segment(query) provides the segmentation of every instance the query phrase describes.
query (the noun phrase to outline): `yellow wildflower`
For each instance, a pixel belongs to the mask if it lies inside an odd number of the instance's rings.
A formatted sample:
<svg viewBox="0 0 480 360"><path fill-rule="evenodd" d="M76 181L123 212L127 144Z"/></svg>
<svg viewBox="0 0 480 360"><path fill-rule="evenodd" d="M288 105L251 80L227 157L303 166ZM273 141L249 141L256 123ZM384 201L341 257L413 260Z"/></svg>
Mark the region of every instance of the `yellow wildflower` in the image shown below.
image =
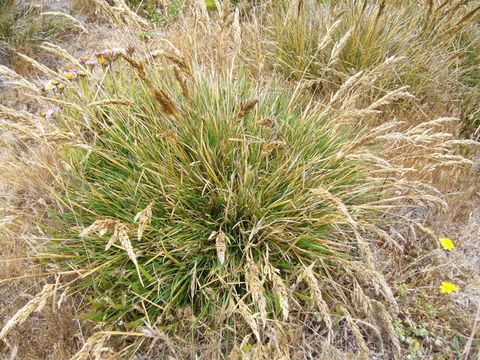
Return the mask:
<svg viewBox="0 0 480 360"><path fill-rule="evenodd" d="M100 64L104 63L106 60L104 57L101 57L97 59L97 62Z"/></svg>
<svg viewBox="0 0 480 360"><path fill-rule="evenodd" d="M454 249L455 247L451 239L447 238L440 238L439 240L444 249L448 251Z"/></svg>
<svg viewBox="0 0 480 360"><path fill-rule="evenodd" d="M455 285L451 283L447 282L443 282L440 284L443 284L439 287L441 293L448 293L448 294L458 290L458 287Z"/></svg>

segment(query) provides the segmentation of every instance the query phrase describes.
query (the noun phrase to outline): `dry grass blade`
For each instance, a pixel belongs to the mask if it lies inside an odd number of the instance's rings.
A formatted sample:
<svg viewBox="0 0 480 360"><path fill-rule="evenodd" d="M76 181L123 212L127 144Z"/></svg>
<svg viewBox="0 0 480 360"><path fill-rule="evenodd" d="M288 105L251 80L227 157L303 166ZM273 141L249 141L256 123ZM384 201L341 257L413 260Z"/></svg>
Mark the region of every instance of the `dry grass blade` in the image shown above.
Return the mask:
<svg viewBox="0 0 480 360"><path fill-rule="evenodd" d="M13 317L9 319L0 332L0 339L3 339L7 334L15 325L23 323L27 319L31 313L41 311L44 307L49 297L53 295L54 291L54 284L45 284L41 292L38 294L17 312Z"/></svg>

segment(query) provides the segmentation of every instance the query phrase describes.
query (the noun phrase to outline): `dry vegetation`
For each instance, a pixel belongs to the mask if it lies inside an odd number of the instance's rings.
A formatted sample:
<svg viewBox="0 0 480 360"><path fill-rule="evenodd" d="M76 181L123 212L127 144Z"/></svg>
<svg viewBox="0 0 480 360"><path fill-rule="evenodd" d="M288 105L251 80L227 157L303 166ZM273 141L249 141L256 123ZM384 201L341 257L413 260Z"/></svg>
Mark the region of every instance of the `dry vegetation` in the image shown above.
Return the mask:
<svg viewBox="0 0 480 360"><path fill-rule="evenodd" d="M0 353L7 359L474 359L480 357L480 306L478 168L480 3L476 1L324 1L302 0L260 1L74 1L63 9L27 7L21 1L9 0L0 11L0 36L9 59L0 66L0 197ZM33 37L26 17L41 13L51 19L41 37ZM13 21L6 11L20 14ZM57 21L67 22L60 32Z"/></svg>

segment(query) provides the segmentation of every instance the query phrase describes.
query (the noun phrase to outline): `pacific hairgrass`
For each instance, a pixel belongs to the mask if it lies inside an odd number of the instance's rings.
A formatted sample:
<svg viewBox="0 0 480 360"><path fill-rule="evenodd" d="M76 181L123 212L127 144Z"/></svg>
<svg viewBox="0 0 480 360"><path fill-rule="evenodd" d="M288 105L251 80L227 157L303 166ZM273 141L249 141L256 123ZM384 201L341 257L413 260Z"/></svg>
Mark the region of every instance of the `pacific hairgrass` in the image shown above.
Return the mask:
<svg viewBox="0 0 480 360"><path fill-rule="evenodd" d="M361 161L349 158L354 132L340 126L332 113L314 105L299 92L284 90L281 83L253 84L247 75L216 77L203 75L180 68L175 73L168 64L136 59L125 55L105 68L100 80L88 77L78 79L78 85L63 92L64 100L82 107L82 111L66 107L57 119L63 131L78 134L77 140L60 146L64 165L57 177L56 194L62 210L52 214L51 229L55 239L49 243L49 253L68 257L56 264L59 268L79 271L79 281L73 289L85 289L91 304L87 317L117 330L130 331L157 328L169 336L183 333L200 336L199 328L226 331L220 351L227 352L250 332L257 343L271 341L270 330L288 320L291 324L316 321L326 325L321 333L330 340L334 326L359 315L384 330L398 351L386 306L369 297L381 296L394 306L393 294L374 266L368 244L368 234L378 221L382 207L377 202L382 184L367 175ZM363 294L364 304L357 303L358 291ZM360 330L355 326L356 340L361 342ZM189 98L183 97L185 85L189 87ZM178 83L179 72L185 77L185 83Z"/></svg>

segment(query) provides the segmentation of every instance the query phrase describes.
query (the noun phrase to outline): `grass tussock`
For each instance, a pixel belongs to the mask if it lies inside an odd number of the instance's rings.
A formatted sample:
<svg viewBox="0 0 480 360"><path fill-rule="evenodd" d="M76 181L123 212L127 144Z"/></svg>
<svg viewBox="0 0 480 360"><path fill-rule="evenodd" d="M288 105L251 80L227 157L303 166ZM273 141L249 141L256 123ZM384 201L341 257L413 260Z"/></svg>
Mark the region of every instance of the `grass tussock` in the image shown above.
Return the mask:
<svg viewBox="0 0 480 360"><path fill-rule="evenodd" d="M61 268L79 270L81 282L75 288L87 289L91 300L89 319L108 324L117 331L134 331L158 328L169 335L192 331L200 324L207 329L222 329L221 351L228 352L250 332L253 336L246 342L259 343L272 341L270 331L287 320L298 324L309 319L325 325L323 333L330 339L334 326L360 315L353 304L354 288L363 294L365 317L388 329L389 306L394 306L393 294L373 265L367 234L378 216L376 182L368 178L359 161L348 158L349 135L333 125L331 114L314 108L297 94L282 90L281 84L253 85L247 77L216 79L201 76L179 60L161 70L151 61L133 58L125 53L106 70L100 82L88 77L79 78L77 88L66 93L63 101L86 107L78 113L73 106L58 116L64 131L81 135L76 144L61 147L66 165L56 187L62 211L56 214L51 226L58 240L53 240L49 252L66 257ZM398 351L395 335L390 331L390 340L384 344L394 352ZM369 348L358 334L361 352ZM378 296L391 305L386 307L376 300ZM356 334L369 332L353 327Z"/></svg>

